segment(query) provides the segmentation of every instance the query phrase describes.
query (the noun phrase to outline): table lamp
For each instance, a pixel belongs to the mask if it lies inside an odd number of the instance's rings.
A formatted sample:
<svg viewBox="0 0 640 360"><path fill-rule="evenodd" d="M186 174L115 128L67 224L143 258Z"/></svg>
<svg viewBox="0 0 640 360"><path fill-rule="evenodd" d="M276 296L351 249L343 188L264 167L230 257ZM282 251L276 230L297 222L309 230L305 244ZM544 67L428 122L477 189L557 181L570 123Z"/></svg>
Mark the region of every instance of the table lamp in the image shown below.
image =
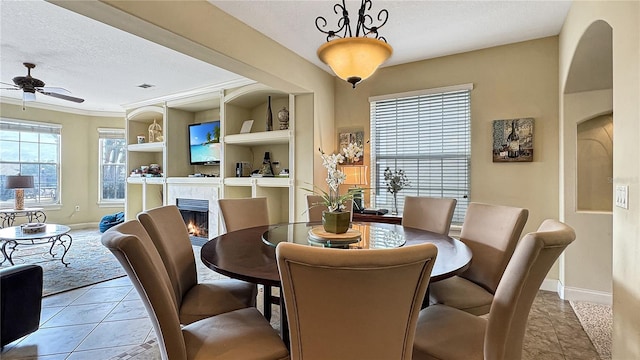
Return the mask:
<svg viewBox="0 0 640 360"><path fill-rule="evenodd" d="M15 189L15 201L14 210L24 210L24 188L34 188L34 180L33 176L25 175L11 175L6 177L6 189Z"/></svg>
<svg viewBox="0 0 640 360"><path fill-rule="evenodd" d="M345 165L341 167L346 177L344 183L344 184L349 185L355 185L356 188L359 185L364 185L368 184L366 175L367 171L367 166L361 165ZM363 200L363 193L362 188L358 193L354 195L354 209L359 212L364 211Z"/></svg>

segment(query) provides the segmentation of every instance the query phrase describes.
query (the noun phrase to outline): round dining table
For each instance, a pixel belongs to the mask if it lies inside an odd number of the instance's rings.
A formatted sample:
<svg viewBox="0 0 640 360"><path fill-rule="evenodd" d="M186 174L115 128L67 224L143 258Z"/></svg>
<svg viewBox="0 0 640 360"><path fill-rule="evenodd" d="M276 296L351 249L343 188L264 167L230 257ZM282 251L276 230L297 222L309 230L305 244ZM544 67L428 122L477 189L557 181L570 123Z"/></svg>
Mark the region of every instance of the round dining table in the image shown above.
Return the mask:
<svg viewBox="0 0 640 360"><path fill-rule="evenodd" d="M201 247L201 259L206 266L219 273L233 278L264 285L264 314L269 320L272 299L270 290L271 286L281 287L275 252L277 244L284 241L297 243L310 246L323 246L309 236L310 229L321 227L321 223L289 223L243 229L220 235L210 240ZM461 241L448 236L424 230L385 223L361 222L353 222L351 228L361 233L360 239L345 246L345 251L356 251L360 249L388 248L426 243L432 243L439 249L429 281L433 282L448 278L464 271L469 267L472 257L471 250ZM288 331L284 304L280 308L280 328L283 339L288 341Z"/></svg>

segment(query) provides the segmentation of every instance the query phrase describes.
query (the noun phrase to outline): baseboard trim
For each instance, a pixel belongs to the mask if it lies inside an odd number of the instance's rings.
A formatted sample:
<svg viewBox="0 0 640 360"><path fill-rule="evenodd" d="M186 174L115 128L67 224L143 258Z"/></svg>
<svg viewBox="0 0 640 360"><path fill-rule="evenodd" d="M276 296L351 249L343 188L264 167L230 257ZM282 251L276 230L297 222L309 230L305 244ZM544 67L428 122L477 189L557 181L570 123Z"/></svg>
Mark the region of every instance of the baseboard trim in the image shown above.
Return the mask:
<svg viewBox="0 0 640 360"><path fill-rule="evenodd" d="M608 305L612 305L612 295L611 293L588 289L579 288L571 287L564 286L562 299L572 301L581 301L601 304Z"/></svg>
<svg viewBox="0 0 640 360"><path fill-rule="evenodd" d="M66 225L68 226L73 230L85 229L88 228L95 228L97 229L99 225L99 223L95 222L92 222L88 223L79 223Z"/></svg>

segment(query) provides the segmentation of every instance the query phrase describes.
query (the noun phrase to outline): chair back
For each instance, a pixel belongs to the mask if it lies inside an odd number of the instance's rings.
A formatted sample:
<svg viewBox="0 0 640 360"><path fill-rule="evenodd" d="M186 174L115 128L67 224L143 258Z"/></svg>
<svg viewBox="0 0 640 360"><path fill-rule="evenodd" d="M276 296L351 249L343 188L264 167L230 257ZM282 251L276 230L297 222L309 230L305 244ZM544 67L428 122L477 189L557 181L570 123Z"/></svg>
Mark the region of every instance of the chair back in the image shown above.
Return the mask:
<svg viewBox="0 0 640 360"><path fill-rule="evenodd" d="M307 205L307 222L318 222L322 221L322 212L328 209L323 203L323 198L318 195L306 195ZM351 218L353 218L353 201L351 200L345 202L345 211L351 212Z"/></svg>
<svg viewBox="0 0 640 360"><path fill-rule="evenodd" d="M352 250L322 248L281 242L276 249L276 253L291 336L290 351L292 360L337 359L411 359L417 319L438 249L432 244L423 244L392 249L374 249Z"/></svg>
<svg viewBox="0 0 640 360"><path fill-rule="evenodd" d="M473 259L469 269L459 275L483 287L493 295L514 251L528 217L528 210L514 207L476 203L470 203L466 213L464 222L462 226L460 238L471 250L473 254Z"/></svg>
<svg viewBox="0 0 640 360"><path fill-rule="evenodd" d="M194 253L187 227L178 208L174 205L168 205L149 210L139 213L137 217L151 239L161 257L172 284L172 288L178 303L178 308L180 308L185 294L197 283L197 271Z"/></svg>
<svg viewBox="0 0 640 360"><path fill-rule="evenodd" d="M171 281L153 242L141 224L136 220L131 220L115 226L106 231L101 238L102 244L112 252L125 270L143 302L156 333L161 354L162 360L182 360L187 358L186 347L180 325L178 314L178 306L172 288Z"/></svg>
<svg viewBox="0 0 640 360"><path fill-rule="evenodd" d="M562 252L575 238L575 233L572 228L556 220L547 219L541 225L536 232L525 235L518 245L508 265L504 275L496 291L489 315L484 342L484 358L500 360L507 359L520 359L527 321L531 306L542 282L551 267Z"/></svg>
<svg viewBox="0 0 640 360"><path fill-rule="evenodd" d="M270 225L267 197L259 197L257 198L220 199L219 198L218 202L226 232L229 232L253 227Z"/></svg>
<svg viewBox="0 0 640 360"><path fill-rule="evenodd" d="M448 235L457 200L452 198L436 198L428 197L406 196L404 199L404 206L402 218L402 225L408 227L420 229L446 235Z"/></svg>

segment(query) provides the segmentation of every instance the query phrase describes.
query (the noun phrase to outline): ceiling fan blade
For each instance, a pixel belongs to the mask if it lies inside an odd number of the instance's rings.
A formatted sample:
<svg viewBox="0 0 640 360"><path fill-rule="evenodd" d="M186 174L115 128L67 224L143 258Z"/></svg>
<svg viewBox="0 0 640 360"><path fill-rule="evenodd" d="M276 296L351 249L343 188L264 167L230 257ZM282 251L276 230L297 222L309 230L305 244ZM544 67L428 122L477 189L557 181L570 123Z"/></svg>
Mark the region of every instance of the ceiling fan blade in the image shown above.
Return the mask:
<svg viewBox="0 0 640 360"><path fill-rule="evenodd" d="M21 90L18 88L0 88L0 89L5 90Z"/></svg>
<svg viewBox="0 0 640 360"><path fill-rule="evenodd" d="M30 101L35 101L36 99L35 93L25 91L24 93L23 91L23 101L27 102Z"/></svg>
<svg viewBox="0 0 640 360"><path fill-rule="evenodd" d="M54 93L66 95L71 95L71 92L63 88L59 87L41 87L36 89L43 94L46 93Z"/></svg>
<svg viewBox="0 0 640 360"><path fill-rule="evenodd" d="M79 98L53 92L38 91L40 92L45 95L46 95L74 102L79 103L85 102L84 101L84 99Z"/></svg>
<svg viewBox="0 0 640 360"><path fill-rule="evenodd" d="M13 88L2 88L5 89L20 89L17 85L8 83L0 82L0 84L11 86Z"/></svg>

